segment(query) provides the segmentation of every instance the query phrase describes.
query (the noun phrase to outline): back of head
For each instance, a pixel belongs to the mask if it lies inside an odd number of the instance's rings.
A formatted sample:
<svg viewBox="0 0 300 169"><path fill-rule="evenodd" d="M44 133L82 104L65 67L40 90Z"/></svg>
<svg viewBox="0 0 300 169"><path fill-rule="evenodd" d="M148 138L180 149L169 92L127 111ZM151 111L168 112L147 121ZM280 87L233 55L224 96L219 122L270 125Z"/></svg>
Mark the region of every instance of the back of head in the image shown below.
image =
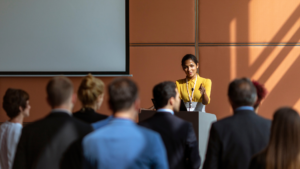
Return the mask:
<svg viewBox="0 0 300 169"><path fill-rule="evenodd" d="M113 113L115 113L119 111L123 111L129 109L137 99L138 97L138 88L136 84L133 81L126 78L119 78L117 79L116 79L110 84L108 88L109 98L109 103L111 110L112 108Z"/></svg>
<svg viewBox="0 0 300 169"><path fill-rule="evenodd" d="M282 108L276 111L274 115L271 130L271 135L270 139L269 144L266 150L267 152L266 163L267 169L295 169L300 167L300 118L298 113L294 110L286 107L287 108Z"/></svg>
<svg viewBox="0 0 300 169"><path fill-rule="evenodd" d="M48 101L50 105L52 108L63 105L64 104L71 98L73 91L73 85L71 81L66 77L62 76L58 76L53 78L52 78L48 83L46 88Z"/></svg>
<svg viewBox="0 0 300 169"><path fill-rule="evenodd" d="M257 97L256 89L251 81L247 78L243 78L239 79L236 79L230 83L228 90L228 96L234 106L238 107L243 106L253 106L256 101Z"/></svg>
<svg viewBox="0 0 300 169"><path fill-rule="evenodd" d="M28 93L23 90L19 89L16 89L8 88L3 98L3 108L6 112L8 116L12 119L16 117L21 113L20 108L21 106L24 110L27 106L27 101L29 100L29 96Z"/></svg>
<svg viewBox="0 0 300 169"><path fill-rule="evenodd" d="M83 106L83 107L88 106L95 104L100 94L101 96L104 92L105 85L104 84L101 80L96 78L90 74L84 78L81 83L77 92L79 100L80 100Z"/></svg>
<svg viewBox="0 0 300 169"><path fill-rule="evenodd" d="M176 87L175 83L170 81L166 81L158 84L153 88L153 96L155 101L156 107L157 105L156 109L162 108L166 106L167 105L170 98L173 97L175 98L176 96Z"/></svg>

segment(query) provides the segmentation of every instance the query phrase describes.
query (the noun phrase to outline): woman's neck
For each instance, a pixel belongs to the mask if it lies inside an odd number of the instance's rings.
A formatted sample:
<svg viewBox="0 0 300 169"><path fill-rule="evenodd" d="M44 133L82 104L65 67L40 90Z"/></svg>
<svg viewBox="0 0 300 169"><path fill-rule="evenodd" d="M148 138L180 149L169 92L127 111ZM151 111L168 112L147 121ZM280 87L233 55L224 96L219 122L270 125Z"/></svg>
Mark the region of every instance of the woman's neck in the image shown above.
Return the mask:
<svg viewBox="0 0 300 169"><path fill-rule="evenodd" d="M189 76L185 77L189 80L192 80L196 78L197 77L197 73L192 77L187 77Z"/></svg>
<svg viewBox="0 0 300 169"><path fill-rule="evenodd" d="M14 118L9 120L9 122L16 123L21 123L19 124L23 125L23 120L24 118L22 114L18 115L18 116Z"/></svg>

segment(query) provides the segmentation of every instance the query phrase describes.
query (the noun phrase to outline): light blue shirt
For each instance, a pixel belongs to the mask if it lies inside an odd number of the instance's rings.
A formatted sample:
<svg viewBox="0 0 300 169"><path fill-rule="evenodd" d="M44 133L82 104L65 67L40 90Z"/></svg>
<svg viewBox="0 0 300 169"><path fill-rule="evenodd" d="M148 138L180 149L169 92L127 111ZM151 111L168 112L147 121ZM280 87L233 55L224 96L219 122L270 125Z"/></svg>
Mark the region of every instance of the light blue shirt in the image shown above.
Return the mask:
<svg viewBox="0 0 300 169"><path fill-rule="evenodd" d="M254 108L251 106L243 106L236 108L235 111L245 110L249 110L254 111Z"/></svg>
<svg viewBox="0 0 300 169"><path fill-rule="evenodd" d="M159 134L143 127L139 126L129 119L113 118L107 125L87 135L83 140L84 168L89 169L153 169L168 169L167 154L161 138Z"/></svg>
<svg viewBox="0 0 300 169"><path fill-rule="evenodd" d="M107 125L108 123L109 125L109 123L113 118L114 120L114 116L112 115L103 120L101 120L97 122L91 124L91 125L94 129L95 130L99 129Z"/></svg>
<svg viewBox="0 0 300 169"><path fill-rule="evenodd" d="M157 112L165 112L170 113L174 115L174 111L173 111L169 109L158 109Z"/></svg>

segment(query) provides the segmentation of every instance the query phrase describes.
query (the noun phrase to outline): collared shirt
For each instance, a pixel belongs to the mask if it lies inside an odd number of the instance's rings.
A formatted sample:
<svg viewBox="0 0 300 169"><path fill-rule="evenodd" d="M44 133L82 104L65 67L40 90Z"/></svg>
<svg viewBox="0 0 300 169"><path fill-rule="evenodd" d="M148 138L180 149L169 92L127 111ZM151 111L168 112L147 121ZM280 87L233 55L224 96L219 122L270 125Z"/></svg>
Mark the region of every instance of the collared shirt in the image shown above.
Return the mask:
<svg viewBox="0 0 300 169"><path fill-rule="evenodd" d="M61 112L65 113L70 114L68 115L72 116L72 113L69 111L65 109L61 109L57 108L58 109L53 109L52 108L51 113L63 113Z"/></svg>
<svg viewBox="0 0 300 169"><path fill-rule="evenodd" d="M167 155L165 149L163 142L159 134L143 127L139 126L131 120L122 118L113 118L109 123L109 124L85 136L82 143L83 147L84 161L85 168L102 169L100 168L113 169L129 169L148 169L152 168L161 169L168 169Z"/></svg>
<svg viewBox="0 0 300 169"><path fill-rule="evenodd" d="M170 113L174 115L174 111L173 111L169 109L158 109L157 112L165 112Z"/></svg>
<svg viewBox="0 0 300 169"><path fill-rule="evenodd" d="M19 123L14 123L7 121L0 126L0 169L11 169L12 167L13 162L16 150L17 144L19 141L20 135L21 137L22 125Z"/></svg>
<svg viewBox="0 0 300 169"><path fill-rule="evenodd" d="M251 106L243 106L236 108L235 111L245 110L249 110L254 111L254 108Z"/></svg>

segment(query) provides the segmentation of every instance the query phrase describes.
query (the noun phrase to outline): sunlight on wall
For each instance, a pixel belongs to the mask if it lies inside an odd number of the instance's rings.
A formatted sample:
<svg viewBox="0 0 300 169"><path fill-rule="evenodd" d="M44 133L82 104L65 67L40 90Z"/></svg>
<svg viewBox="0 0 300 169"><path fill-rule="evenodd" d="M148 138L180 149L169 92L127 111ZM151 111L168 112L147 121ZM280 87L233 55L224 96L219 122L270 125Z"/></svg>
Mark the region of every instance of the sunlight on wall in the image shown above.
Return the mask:
<svg viewBox="0 0 300 169"><path fill-rule="evenodd" d="M230 46L230 54L231 52L230 57L230 80L231 80L235 79L237 74L236 73L237 65L236 60L237 62L236 53L236 47L232 46L231 48ZM230 23L230 42L232 43L236 42L236 18L234 18Z"/></svg>
<svg viewBox="0 0 300 169"><path fill-rule="evenodd" d="M273 73L267 81L266 80L265 86L270 93L277 84L286 73L295 61L300 55L297 54L300 52L296 51L295 54L291 54L286 56L285 58ZM294 49L290 52L300 49L298 48L292 48Z"/></svg>
<svg viewBox="0 0 300 169"><path fill-rule="evenodd" d="M280 52L284 48L276 47L275 48L265 61L262 63L260 67L259 67L251 78L252 79L259 79L263 74L276 58ZM256 55L252 55L252 57L250 56L248 57L253 59L248 59L251 60L250 65L254 62L256 57L260 56L260 54Z"/></svg>

